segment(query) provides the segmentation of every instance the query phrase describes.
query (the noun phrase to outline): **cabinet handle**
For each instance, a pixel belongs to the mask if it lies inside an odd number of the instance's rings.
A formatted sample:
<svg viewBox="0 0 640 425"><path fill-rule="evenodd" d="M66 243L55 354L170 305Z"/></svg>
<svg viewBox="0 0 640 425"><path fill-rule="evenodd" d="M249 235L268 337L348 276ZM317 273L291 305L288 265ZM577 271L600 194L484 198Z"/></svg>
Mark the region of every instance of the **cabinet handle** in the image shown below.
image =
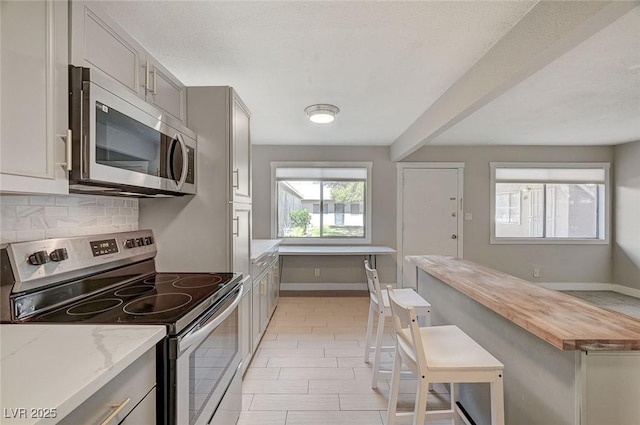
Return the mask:
<svg viewBox="0 0 640 425"><path fill-rule="evenodd" d="M235 223L235 230L232 229L232 235L235 236L239 236L239 217L235 217L231 220Z"/></svg>
<svg viewBox="0 0 640 425"><path fill-rule="evenodd" d="M67 128L67 132L66 136L61 136L64 141L65 139L65 161L67 162L57 164L63 167L67 171L72 171L72 130Z"/></svg>
<svg viewBox="0 0 640 425"><path fill-rule="evenodd" d="M123 402L119 404L114 404L110 406L115 409L105 420L100 423L100 425L106 425L114 419L124 408L131 400L131 398L126 398Z"/></svg>
<svg viewBox="0 0 640 425"><path fill-rule="evenodd" d="M157 95L157 70L154 66L153 73L153 87L152 91L153 95Z"/></svg>
<svg viewBox="0 0 640 425"><path fill-rule="evenodd" d="M238 189L239 189L239 169L236 169L232 171L232 187ZM234 183L233 178L235 178L235 182Z"/></svg>
<svg viewBox="0 0 640 425"><path fill-rule="evenodd" d="M150 65L148 61L147 60L145 66L144 64L145 72L145 79L144 86L145 92L146 92L150 91L149 86L150 82L149 84L150 76L149 77L150 72Z"/></svg>

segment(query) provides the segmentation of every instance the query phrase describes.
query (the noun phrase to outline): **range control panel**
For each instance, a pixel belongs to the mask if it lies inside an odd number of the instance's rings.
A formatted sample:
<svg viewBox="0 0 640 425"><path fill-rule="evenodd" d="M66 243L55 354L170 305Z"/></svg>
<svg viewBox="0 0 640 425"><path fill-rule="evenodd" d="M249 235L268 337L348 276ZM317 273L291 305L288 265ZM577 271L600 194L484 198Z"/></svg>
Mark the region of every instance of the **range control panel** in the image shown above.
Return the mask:
<svg viewBox="0 0 640 425"><path fill-rule="evenodd" d="M66 279L74 278L112 268L118 265L137 262L155 257L156 251L155 241L151 229L135 231L68 238L48 239L38 241L20 242L8 244L6 249L11 265L16 283L14 287L14 292L29 290Z"/></svg>

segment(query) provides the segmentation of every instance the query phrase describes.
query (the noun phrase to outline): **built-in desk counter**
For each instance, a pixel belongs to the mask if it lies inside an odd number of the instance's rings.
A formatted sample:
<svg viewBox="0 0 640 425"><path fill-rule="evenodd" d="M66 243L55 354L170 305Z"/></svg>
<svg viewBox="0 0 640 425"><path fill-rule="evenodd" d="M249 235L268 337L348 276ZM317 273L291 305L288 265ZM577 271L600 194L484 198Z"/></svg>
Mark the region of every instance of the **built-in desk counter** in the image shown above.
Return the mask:
<svg viewBox="0 0 640 425"><path fill-rule="evenodd" d="M526 425L554 425L559 424L587 425L639 424L640 413L640 321L625 315L603 309L566 294L546 289L499 271L465 260L442 256L412 256L406 258L417 267L417 290L432 306L430 319L433 325L456 324L504 364L505 416L507 424ZM460 401L478 425L489 424L487 391L476 384L463 386Z"/></svg>

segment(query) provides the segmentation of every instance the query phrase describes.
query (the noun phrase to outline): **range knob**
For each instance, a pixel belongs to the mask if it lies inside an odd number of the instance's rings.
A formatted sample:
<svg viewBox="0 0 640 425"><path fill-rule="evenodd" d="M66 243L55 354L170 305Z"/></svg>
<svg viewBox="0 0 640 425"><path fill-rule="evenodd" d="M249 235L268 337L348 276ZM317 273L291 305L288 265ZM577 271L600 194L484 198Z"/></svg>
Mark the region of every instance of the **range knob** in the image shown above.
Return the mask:
<svg viewBox="0 0 640 425"><path fill-rule="evenodd" d="M53 251L49 254L49 258L53 261L58 262L63 261L68 259L68 253L66 248L58 248Z"/></svg>
<svg viewBox="0 0 640 425"><path fill-rule="evenodd" d="M135 242L136 246L141 247L139 246L144 246L144 242L143 238L138 238L134 240L136 241Z"/></svg>
<svg viewBox="0 0 640 425"><path fill-rule="evenodd" d="M149 245L153 244L153 238L151 237L145 237L144 240L145 245Z"/></svg>
<svg viewBox="0 0 640 425"><path fill-rule="evenodd" d="M135 240L133 239L127 239L125 242L125 247L127 248L131 248L135 247Z"/></svg>
<svg viewBox="0 0 640 425"><path fill-rule="evenodd" d="M49 262L49 257L46 251L39 251L32 254L28 257L28 262L33 265L39 266Z"/></svg>

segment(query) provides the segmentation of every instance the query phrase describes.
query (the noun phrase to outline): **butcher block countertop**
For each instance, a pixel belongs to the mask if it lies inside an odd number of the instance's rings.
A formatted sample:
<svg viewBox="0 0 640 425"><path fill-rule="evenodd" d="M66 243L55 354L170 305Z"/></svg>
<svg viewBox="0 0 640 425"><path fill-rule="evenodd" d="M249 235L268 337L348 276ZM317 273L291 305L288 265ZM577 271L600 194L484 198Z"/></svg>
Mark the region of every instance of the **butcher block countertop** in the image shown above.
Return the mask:
<svg viewBox="0 0 640 425"><path fill-rule="evenodd" d="M447 256L410 256L406 258L422 270L507 319L561 350L608 351L621 351L640 350L640 321L619 313L606 310L572 296L556 291L540 287L527 281L470 261Z"/></svg>

